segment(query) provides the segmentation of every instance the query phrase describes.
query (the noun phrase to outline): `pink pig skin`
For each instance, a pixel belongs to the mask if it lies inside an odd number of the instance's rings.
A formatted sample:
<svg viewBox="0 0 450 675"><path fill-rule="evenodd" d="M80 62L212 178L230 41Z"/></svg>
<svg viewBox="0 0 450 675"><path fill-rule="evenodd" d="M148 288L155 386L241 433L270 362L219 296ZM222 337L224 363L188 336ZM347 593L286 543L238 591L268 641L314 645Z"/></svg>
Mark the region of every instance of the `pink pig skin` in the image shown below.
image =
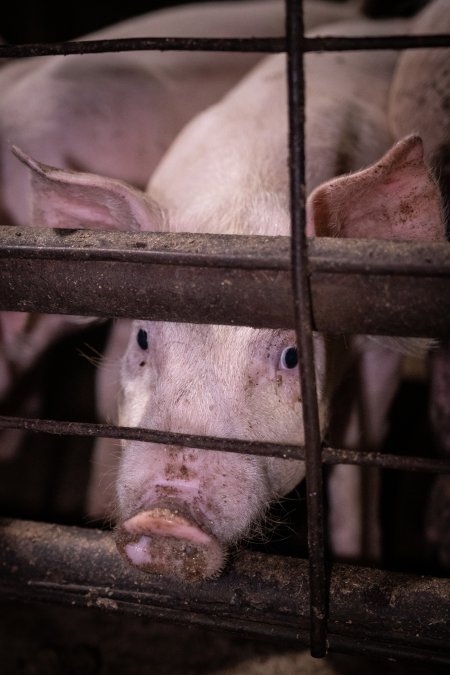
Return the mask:
<svg viewBox="0 0 450 675"><path fill-rule="evenodd" d="M10 146L15 144L40 161L64 168L89 171L124 180L144 189L149 177L176 134L196 114L216 101L242 77L264 55L256 53L134 51L108 54L36 58L7 63L0 71L0 137L2 162L1 209L4 224L28 225L30 214L29 186L26 171L11 155ZM89 35L81 39L103 39L137 37L268 37L284 35L284 0L245 0L240 2L217 2L189 5L157 11L131 19ZM352 2L344 6L324 0L305 0L305 24L308 28L358 14L358 3Z"/></svg>
<svg viewBox="0 0 450 675"><path fill-rule="evenodd" d="M39 58L8 62L0 71L0 158L2 169L0 187L0 217L2 224L39 225L43 223L31 218L30 187L26 170L10 152L11 145L15 144L37 159L64 168L95 172L143 187L172 140L189 119L218 99L232 86L261 58L263 54L192 52L136 52L127 53ZM222 2L193 5L158 11L132 19L90 35L83 39L151 36L208 36L212 37L277 36L284 34L284 2L280 0L247 0L238 3ZM85 323L77 318L40 315L30 320L26 314L0 312L0 396L6 395L13 381L12 373L18 375L29 367L48 345L65 333L77 330ZM305 24L310 27L328 21L349 17L358 13L358 2L342 7L326 0L305 2ZM21 432L9 430L0 434L0 458L13 457ZM30 405L24 401L23 414L31 414Z"/></svg>
<svg viewBox="0 0 450 675"><path fill-rule="evenodd" d="M289 235L286 108L284 56L267 58L218 104L202 114L183 130L156 171L145 194L127 185L90 174L67 173L22 157L33 171L34 213L39 220L56 226L68 220L75 226L89 226L89 211L105 210L107 227L156 230ZM307 159L308 235L439 240L444 236L439 192L423 160L422 140L411 136L391 148L386 117L388 87L396 56L376 53L351 60L349 54L308 56ZM296 343L293 331L134 321L121 369L120 424L199 434L302 444L303 426L297 368L287 368L282 353ZM126 559L143 570L192 581L216 576L223 568L229 547L248 533L272 500L283 496L304 477L302 462L124 441L117 482L117 544ZM395 388L399 354L361 337L345 340L314 336L321 430L351 446L372 447L381 441L387 404ZM357 413L361 405L346 411L351 423L344 426L335 399L350 368L362 369L361 396L366 413L373 414L373 422L363 427ZM340 28L341 32L397 31L400 25L365 22ZM353 554L357 526L346 544L338 531L332 542L337 553ZM337 169L357 172L334 179ZM411 219L401 218L407 205ZM322 123L321 134L311 133ZM345 66L351 64L351 78Z"/></svg>

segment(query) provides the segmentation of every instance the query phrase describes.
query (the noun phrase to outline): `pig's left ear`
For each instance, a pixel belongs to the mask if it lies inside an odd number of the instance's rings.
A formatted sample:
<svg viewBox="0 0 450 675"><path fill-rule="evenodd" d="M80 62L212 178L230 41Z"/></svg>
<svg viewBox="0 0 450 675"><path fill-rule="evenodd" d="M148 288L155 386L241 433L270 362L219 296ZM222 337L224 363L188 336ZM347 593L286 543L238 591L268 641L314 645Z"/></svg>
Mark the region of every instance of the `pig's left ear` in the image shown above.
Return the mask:
<svg viewBox="0 0 450 675"><path fill-rule="evenodd" d="M417 136L409 136L393 146L379 162L362 171L335 179L317 188L308 199L308 233L317 236L412 240L419 239L430 241L444 239L444 222L440 192L424 161L422 140Z"/></svg>
<svg viewBox="0 0 450 675"><path fill-rule="evenodd" d="M77 228L131 231L158 231L163 229L164 219L162 211L157 204L140 191L121 181L91 174L58 169L40 163L31 158L14 145L12 151L31 171L32 204L31 223L37 226L53 228Z"/></svg>

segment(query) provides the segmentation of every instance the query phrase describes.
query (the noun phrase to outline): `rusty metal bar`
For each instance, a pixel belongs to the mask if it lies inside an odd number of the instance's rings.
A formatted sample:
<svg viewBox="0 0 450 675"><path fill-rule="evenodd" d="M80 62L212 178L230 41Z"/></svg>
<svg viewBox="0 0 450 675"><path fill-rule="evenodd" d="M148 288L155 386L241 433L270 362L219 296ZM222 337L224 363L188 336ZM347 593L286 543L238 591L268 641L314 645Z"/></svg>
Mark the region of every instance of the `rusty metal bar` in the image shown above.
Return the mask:
<svg viewBox="0 0 450 675"><path fill-rule="evenodd" d="M0 595L10 600L54 602L72 606L94 607L103 612L120 612L215 627L270 638L283 638L302 644L308 641L308 564L306 560L244 552L234 555L221 578L189 585L157 575L145 575L129 566L118 555L111 533L98 530L19 521L3 520L0 524ZM336 564L330 570L329 651L351 651L382 654L387 657L412 658L435 664L450 664L450 580L420 577Z"/></svg>
<svg viewBox="0 0 450 675"><path fill-rule="evenodd" d="M97 53L152 50L165 51L200 51L280 53L286 51L286 41L284 37L261 38L231 38L141 37L133 38L110 39L10 45L0 45L0 58L22 58L53 55L93 54ZM442 47L450 47L450 37L446 34L437 34L433 35L405 35L354 37L321 36L304 38L303 52L371 50Z"/></svg>
<svg viewBox="0 0 450 675"><path fill-rule="evenodd" d="M0 227L0 309L107 317L126 317L199 323L238 324L272 328L293 328L294 320L289 237L278 237L151 233L119 233L78 230L52 230L33 228ZM355 333L440 337L450 334L450 244L322 239L308 241L308 270L312 293L313 326L315 330L336 334Z"/></svg>
<svg viewBox="0 0 450 675"><path fill-rule="evenodd" d="M242 454L253 454L258 456L305 460L305 450L303 446L225 438L192 435L135 427L122 427L114 425L37 419L6 416L0 416L0 429L20 429L31 432L65 436L65 435L124 439L155 443ZM441 459L411 456L405 456L332 448L324 446L322 452L322 460L324 464L353 464L369 466L376 466L380 468L438 473L450 473L450 459Z"/></svg>
<svg viewBox="0 0 450 675"><path fill-rule="evenodd" d="M322 446L318 410L312 326L312 308L309 285L306 236L305 137L304 125L305 119L304 36L303 3L296 0L286 0L287 69L289 110L289 155L292 277L297 345L299 352L299 364L305 445L306 490L310 591L310 651L314 657L324 657L327 651L327 581L325 565L325 547L323 481L321 454Z"/></svg>
<svg viewBox="0 0 450 675"><path fill-rule="evenodd" d="M271 269L291 271L290 237L276 236L153 232L128 232L31 227L0 226L0 258L55 260L83 260L109 262L119 261L152 264L172 264L178 266L210 267L215 266L243 269ZM366 239L347 239L321 237L307 240L309 255L309 266L311 273L360 273L389 275L450 276L450 247L448 243Z"/></svg>
<svg viewBox="0 0 450 675"><path fill-rule="evenodd" d="M164 37L141 37L137 38L130 38L72 41L64 42L23 44L15 45L0 45L0 58L18 58L54 55L92 54L108 52L141 51L151 50L166 51L198 51L243 52L277 53L285 51L285 41L283 37L257 38L226 38Z"/></svg>
<svg viewBox="0 0 450 675"><path fill-rule="evenodd" d="M303 52L335 51L362 51L373 50L431 48L442 48L450 46L450 34L435 34L433 35L408 35L376 36L359 36L355 37L335 36L328 36L308 37L304 39Z"/></svg>

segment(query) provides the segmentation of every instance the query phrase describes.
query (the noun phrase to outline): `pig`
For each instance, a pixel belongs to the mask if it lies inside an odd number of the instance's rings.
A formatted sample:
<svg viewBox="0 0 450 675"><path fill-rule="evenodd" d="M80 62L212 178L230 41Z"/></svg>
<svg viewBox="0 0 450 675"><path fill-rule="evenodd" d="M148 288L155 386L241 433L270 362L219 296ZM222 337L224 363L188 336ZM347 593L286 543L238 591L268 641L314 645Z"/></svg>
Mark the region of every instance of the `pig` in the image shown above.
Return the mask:
<svg viewBox="0 0 450 675"><path fill-rule="evenodd" d="M440 186L445 205L447 237L449 233L450 174L450 49L407 50L400 58L393 79L389 109L389 117L393 134L397 138L406 133L419 133L424 137L425 157L432 167ZM430 419L438 452L445 457L450 457L450 349L448 341L430 353ZM450 476L443 475L435 478L431 492L429 505L425 519L425 535L439 562L445 570L450 568ZM417 34L438 33L450 33L450 15L448 2L444 0L434 0L415 18L410 31Z"/></svg>
<svg viewBox="0 0 450 675"><path fill-rule="evenodd" d="M433 168L439 183L446 207L447 237L449 233L450 180L450 116L449 112L450 100L450 48L407 50L401 56L395 71L390 95L389 118L392 133L395 139L409 133L419 133L424 140L426 162ZM416 34L439 33L450 33L450 15L448 2L444 0L434 0L416 17L411 26L411 32Z"/></svg>
<svg viewBox="0 0 450 675"><path fill-rule="evenodd" d="M29 225L30 197L27 173L10 153L10 144L16 144L39 160L65 168L94 172L121 179L143 188L158 162L177 133L190 118L219 98L261 58L261 54L181 52L132 52L124 53L26 59L7 63L0 71L0 212L2 224ZM247 0L239 3L220 2L167 9L132 19L90 35L86 39L150 36L276 36L284 33L284 3L280 0ZM51 342L68 332L77 330L85 324L79 317L38 315L31 318L27 313L0 312L0 399L5 397L15 379L25 371ZM323 0L305 1L305 23L311 27L323 22L349 17L358 12L358 3L352 2L344 6ZM5 458L14 454L20 435L13 429L2 433L0 456ZM37 408L24 402L25 414Z"/></svg>
<svg viewBox="0 0 450 675"><path fill-rule="evenodd" d="M0 133L2 170L1 193L2 222L6 224L29 225L29 189L26 172L10 155L10 145L15 144L42 161L61 167L94 172L121 179L144 189L149 177L176 134L197 113L217 100L263 56L258 53L138 52L25 59L9 63L0 70ZM89 35L82 39L105 39L152 36L201 37L249 37L280 36L284 34L284 4L282 0L246 0L240 3L222 2L189 5L149 13ZM341 6L326 0L305 0L305 24L309 29L325 22L338 21L357 14L359 3L351 2Z"/></svg>
<svg viewBox="0 0 450 675"><path fill-rule="evenodd" d="M330 138L318 147L307 148L307 152L316 159L309 164L309 184L310 190L332 176L373 161L389 148L391 137L387 128L385 109L392 72L397 56L393 51L382 55L377 54L377 62L371 54L364 58L351 81L347 77L348 69L354 61L353 57L342 54L332 58L336 76L342 86L336 88L333 96L320 83L329 81L330 56L307 56L307 70L311 96L317 96L317 103L308 120L308 140L315 139L316 144L323 135L323 126L328 127L332 119L336 130L329 129ZM95 455L93 476L88 492L88 513L92 519L106 518L110 510L108 506L114 501L113 475L115 462L113 458L117 456L117 444L102 438L98 443ZM336 505L332 530L335 534L334 550L348 558L352 546L355 556L360 547L362 518L354 515L354 525L349 528L349 513L358 514L358 508L346 509L342 517ZM356 102L355 107L361 121L361 132L377 138L377 144L367 157L367 148L354 145L351 130L345 131L350 116L346 108L343 91L355 101L359 97L359 93L367 90L370 81L371 104ZM360 31L376 33L380 32L395 33L405 31L409 24L403 20L387 22L346 23L321 26L319 30L312 33L336 34L341 33L356 34ZM125 347L125 339L113 339L106 356L106 368L100 370L98 378L98 400L104 399L104 391L111 391L110 380L119 381L112 364ZM357 467L336 467L333 481L342 486L342 476L346 476L347 487L339 489L340 499L331 498L335 502L341 502L345 496L356 490L355 501L359 500L361 479ZM369 447L377 447L385 430L381 420L385 417L391 397L385 397L386 406L380 405L379 419L374 420ZM370 108L370 123L364 129L364 111ZM378 365L372 365L373 354L367 360L366 370L377 369ZM110 412L107 417L108 421L116 421L115 415ZM348 439L335 439L339 445ZM396 359L393 368L397 372L398 364ZM367 557L376 557L375 553L370 552ZM378 543L371 547L378 552ZM124 337L126 330L122 326L121 331ZM332 494L337 492L333 487Z"/></svg>
<svg viewBox="0 0 450 675"><path fill-rule="evenodd" d="M153 174L146 194L117 180L47 167L16 151L33 172L34 220L51 227L92 225L89 210L105 214L95 225L109 229L266 235L290 235L287 158L285 56L279 55L266 59L221 100L185 127ZM306 158L307 162L307 236L328 236L440 240L443 232L440 193L424 161L421 138L411 135L392 147L386 118L389 83L397 55L390 52L379 54L320 54L307 56ZM189 433L301 444L305 441L294 331L227 326L163 323L136 320L132 323L128 346L121 364L120 424ZM304 476L304 462L124 441L117 481L117 546L128 562L146 572L162 573L186 582L216 577L224 567L229 549L249 532L271 501L289 492ZM322 434L339 435L332 410L333 399L348 370L360 359L364 373L376 378L363 381L364 399L378 421L368 432L368 445L377 441L400 356L394 351L358 338L345 341L316 334L314 338L319 415ZM399 30L399 23L356 22L338 28L344 35ZM340 437L364 445L363 431L355 422Z"/></svg>

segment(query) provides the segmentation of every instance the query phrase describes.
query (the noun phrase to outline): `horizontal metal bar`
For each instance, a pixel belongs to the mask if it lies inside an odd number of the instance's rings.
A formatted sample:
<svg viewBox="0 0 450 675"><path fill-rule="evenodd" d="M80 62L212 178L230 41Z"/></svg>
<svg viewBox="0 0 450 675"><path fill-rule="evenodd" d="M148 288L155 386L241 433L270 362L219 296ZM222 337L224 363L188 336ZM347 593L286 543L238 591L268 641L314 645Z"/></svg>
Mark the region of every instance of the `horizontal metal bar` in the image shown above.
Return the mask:
<svg viewBox="0 0 450 675"><path fill-rule="evenodd" d="M293 328L294 322L289 237L277 237L185 234L129 233L0 227L0 309L107 317L123 317L196 323L209 323L276 328ZM309 278L312 290L314 329L335 334L350 333L440 337L450 334L450 248L449 244L318 238L308 242Z"/></svg>
<svg viewBox="0 0 450 675"><path fill-rule="evenodd" d="M242 38L148 37L138 38L127 38L28 44L10 45L0 45L0 58L21 58L52 55L93 54L97 53L152 50L165 51L201 51L278 53L286 51L286 41L284 37L253 38ZM445 34L434 35L408 35L344 37L338 36L305 37L302 41L301 50L305 52L369 50L444 47L450 47L450 36Z"/></svg>
<svg viewBox="0 0 450 675"><path fill-rule="evenodd" d="M109 262L118 261L189 266L215 266L245 269L266 269L290 271L290 237L183 233L125 232L108 232L93 230L26 228L3 226L0 230L0 258L67 260L83 260ZM433 243L346 239L320 237L308 241L311 272L324 272L383 273L393 275L450 276L450 246L446 243Z"/></svg>
<svg viewBox="0 0 450 675"><path fill-rule="evenodd" d="M437 34L429 35L409 35L363 36L365 35L351 37L339 36L328 36L308 37L304 38L303 45L303 51L307 52L328 51L360 51L374 50L397 49L434 48L446 47L450 46L450 34Z"/></svg>
<svg viewBox="0 0 450 675"><path fill-rule="evenodd" d="M305 460L305 451L303 446L292 445L224 438L191 435L141 428L122 427L113 425L36 419L7 416L0 416L0 429L20 429L32 432L49 434L123 439L165 444L243 454L253 454L266 457L279 457L283 459ZM450 460L410 456L386 455L381 453L357 451L324 447L322 453L322 459L325 464L354 464L393 469L439 473L450 473Z"/></svg>
<svg viewBox="0 0 450 675"><path fill-rule="evenodd" d="M251 38L232 38L158 37L139 37L132 38L109 39L11 45L0 45L0 58L18 58L52 55L91 54L109 52L140 51L148 50L169 51L201 51L277 53L285 51L285 37Z"/></svg>
<svg viewBox="0 0 450 675"><path fill-rule="evenodd" d="M247 552L234 555L220 579L189 585L156 575L145 575L130 568L118 555L111 533L95 530L21 521L2 520L0 524L0 594L6 598L23 601L42 601L77 606L93 607L106 612L122 612L212 626L250 634L306 642L309 619L308 561ZM334 564L330 566L329 618L328 623L330 651L356 650L365 653L377 652L392 658L392 654L450 665L450 580L414 576L352 566Z"/></svg>

